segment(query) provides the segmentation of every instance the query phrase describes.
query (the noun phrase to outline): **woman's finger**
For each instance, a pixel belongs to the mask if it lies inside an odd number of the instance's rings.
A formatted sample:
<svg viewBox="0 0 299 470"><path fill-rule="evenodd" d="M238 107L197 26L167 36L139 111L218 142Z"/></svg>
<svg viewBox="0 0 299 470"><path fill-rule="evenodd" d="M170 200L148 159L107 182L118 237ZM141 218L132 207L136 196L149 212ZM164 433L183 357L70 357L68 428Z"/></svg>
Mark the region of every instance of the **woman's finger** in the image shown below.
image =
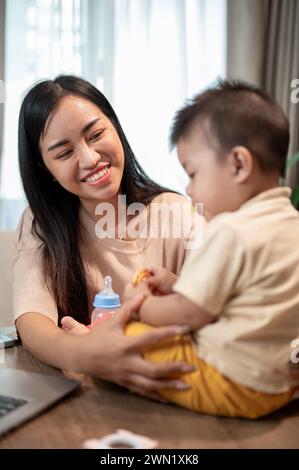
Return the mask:
<svg viewBox="0 0 299 470"><path fill-rule="evenodd" d="M133 386L128 390L133 393L155 401L157 401L161 403L169 403L169 401L164 398L156 392L151 391L153 392L146 391L138 387Z"/></svg>
<svg viewBox="0 0 299 470"><path fill-rule="evenodd" d="M61 322L62 328L65 332L76 335L80 335L88 333L89 331L87 327L73 318L69 316L66 316L62 318Z"/></svg>
<svg viewBox="0 0 299 470"><path fill-rule="evenodd" d="M183 335L190 332L190 328L188 325L184 325L176 326L178 325L169 326L154 328L147 332L136 336L132 336L128 337L129 341L127 343L127 350L140 351L146 347L151 346L165 339L173 337L179 335Z"/></svg>
<svg viewBox="0 0 299 470"><path fill-rule="evenodd" d="M110 325L114 325L114 327L118 327L120 326L123 330L123 328L134 316L139 309L145 298L145 296L141 294L134 298L134 299L126 301L118 311L117 314L110 319Z"/></svg>
<svg viewBox="0 0 299 470"><path fill-rule="evenodd" d="M155 379L169 379L175 376L180 376L184 374L193 373L196 369L194 366L181 361L166 362L156 363L149 360L143 358L139 356L134 360L132 372L148 378Z"/></svg>
<svg viewBox="0 0 299 470"><path fill-rule="evenodd" d="M135 374L130 374L127 380L128 385L127 386L129 389L137 387L140 390L144 391L144 393L151 393L156 392L160 390L167 389L173 389L183 391L190 389L190 385L180 380L173 379L165 380L155 380Z"/></svg>

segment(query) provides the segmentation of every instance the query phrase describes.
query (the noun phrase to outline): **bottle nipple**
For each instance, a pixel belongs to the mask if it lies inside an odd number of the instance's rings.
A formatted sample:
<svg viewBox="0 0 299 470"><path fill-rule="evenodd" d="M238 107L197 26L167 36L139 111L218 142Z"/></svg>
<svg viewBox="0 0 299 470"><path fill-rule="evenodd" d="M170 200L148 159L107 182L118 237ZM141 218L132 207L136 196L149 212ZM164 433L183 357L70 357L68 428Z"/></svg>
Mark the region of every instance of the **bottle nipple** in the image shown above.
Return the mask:
<svg viewBox="0 0 299 470"><path fill-rule="evenodd" d="M114 293L113 289L112 288L112 280L111 276L108 275L104 277L104 287L102 291L101 292L102 295L113 295Z"/></svg>

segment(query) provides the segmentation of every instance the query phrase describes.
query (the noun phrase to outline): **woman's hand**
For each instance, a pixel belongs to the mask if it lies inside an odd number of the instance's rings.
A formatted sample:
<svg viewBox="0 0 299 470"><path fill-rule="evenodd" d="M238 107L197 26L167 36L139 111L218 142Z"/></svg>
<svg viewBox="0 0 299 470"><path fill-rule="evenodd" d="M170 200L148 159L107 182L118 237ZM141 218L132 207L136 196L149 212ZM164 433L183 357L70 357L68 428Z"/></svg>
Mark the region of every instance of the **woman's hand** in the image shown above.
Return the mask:
<svg viewBox="0 0 299 470"><path fill-rule="evenodd" d="M188 332L189 327L175 326L159 327L138 336L126 336L124 332L125 325L129 322L134 313L138 310L143 301L143 296L125 303L115 316L94 327L88 335L82 335L76 338L79 344L77 348L78 352L74 360L73 370L90 374L108 380L125 387L134 392L157 400L164 401L159 395L159 390L166 388L186 389L190 387L182 381L174 378L174 375L193 372L194 368L183 362L159 363L154 363L144 359L141 355L144 348L151 346L164 339Z"/></svg>
<svg viewBox="0 0 299 470"><path fill-rule="evenodd" d="M173 292L172 288L174 284L177 280L178 276L171 272L166 270L165 268L147 268L153 274L147 281L148 288L152 289L154 294L162 295L169 294Z"/></svg>

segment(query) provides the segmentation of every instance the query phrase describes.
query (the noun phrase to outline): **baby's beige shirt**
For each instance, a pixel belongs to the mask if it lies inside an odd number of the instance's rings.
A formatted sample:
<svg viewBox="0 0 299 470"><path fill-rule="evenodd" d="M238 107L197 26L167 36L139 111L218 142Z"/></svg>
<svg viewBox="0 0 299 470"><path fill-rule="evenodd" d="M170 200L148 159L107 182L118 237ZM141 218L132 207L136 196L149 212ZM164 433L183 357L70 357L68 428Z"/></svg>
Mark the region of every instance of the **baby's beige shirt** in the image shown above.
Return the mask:
<svg viewBox="0 0 299 470"><path fill-rule="evenodd" d="M173 289L215 316L215 322L204 327L195 334L196 344L199 357L212 365L224 375L232 380L255 390L268 393L279 393L299 385L298 381L290 377L288 365L292 351L291 342L298 336L299 330L299 215L290 202L290 189L281 187L263 192L245 203L238 211L217 216L208 223L204 235L204 242L201 248L191 252Z"/></svg>

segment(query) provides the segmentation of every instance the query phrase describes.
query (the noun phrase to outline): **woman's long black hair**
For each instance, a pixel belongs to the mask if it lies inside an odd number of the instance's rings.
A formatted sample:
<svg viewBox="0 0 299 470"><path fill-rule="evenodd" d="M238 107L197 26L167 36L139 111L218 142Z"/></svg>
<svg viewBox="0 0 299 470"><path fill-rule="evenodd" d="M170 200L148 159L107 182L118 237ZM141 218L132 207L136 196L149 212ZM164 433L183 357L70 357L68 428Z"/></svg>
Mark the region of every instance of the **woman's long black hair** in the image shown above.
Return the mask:
<svg viewBox="0 0 299 470"><path fill-rule="evenodd" d="M18 136L19 161L21 177L25 193L31 210L33 214L32 233L42 241L41 250L44 273L47 284L53 294L57 304L59 320L65 315L69 315L81 322L88 324L89 320L89 309L87 295L87 283L79 248L79 236L80 232L79 217L79 198L66 190L55 181L43 162L39 147L39 142L49 116L63 97L67 95L75 95L86 99L98 106L115 127L123 147L125 157L124 170L119 191L126 196L127 203L141 202L147 205L156 195L169 190L160 186L151 180L142 169L136 159L113 109L103 94L88 82L75 76L59 76L54 80L47 80L37 83L27 94L24 99L20 110Z"/></svg>

